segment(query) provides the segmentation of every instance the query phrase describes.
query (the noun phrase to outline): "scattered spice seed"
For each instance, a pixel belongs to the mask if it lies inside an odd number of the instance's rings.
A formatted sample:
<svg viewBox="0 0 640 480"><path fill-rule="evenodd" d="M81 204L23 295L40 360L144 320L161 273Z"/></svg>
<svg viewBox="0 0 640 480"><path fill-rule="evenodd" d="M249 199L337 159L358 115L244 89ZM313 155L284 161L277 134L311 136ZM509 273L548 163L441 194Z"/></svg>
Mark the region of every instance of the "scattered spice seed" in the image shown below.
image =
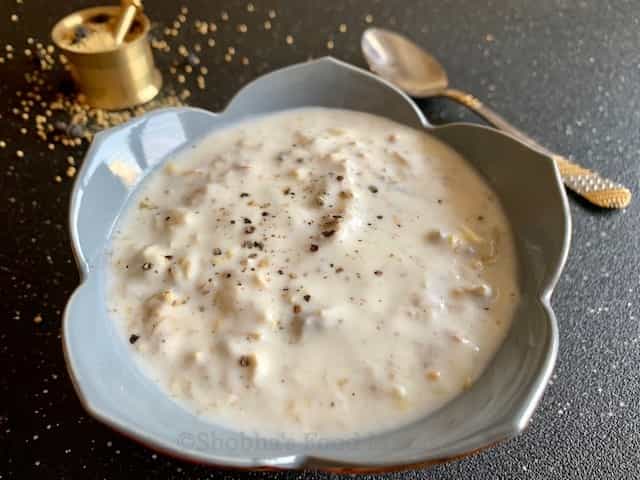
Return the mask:
<svg viewBox="0 0 640 480"><path fill-rule="evenodd" d="M67 177L72 178L75 176L76 172L76 167L72 166L69 166L66 171L66 173Z"/></svg>
<svg viewBox="0 0 640 480"><path fill-rule="evenodd" d="M326 45L327 47L327 49L331 50L333 49L335 45L333 40L328 40Z"/></svg>
<svg viewBox="0 0 640 480"><path fill-rule="evenodd" d="M342 34L343 33L347 32L347 25L343 23L339 25L339 30Z"/></svg>
<svg viewBox="0 0 640 480"><path fill-rule="evenodd" d="M39 312L33 319L33 322L37 324L38 324L42 323L43 319L43 318Z"/></svg>
<svg viewBox="0 0 640 480"><path fill-rule="evenodd" d="M373 185L369 185L369 187L368 188L371 193L378 193L378 189L377 187Z"/></svg>
<svg viewBox="0 0 640 480"><path fill-rule="evenodd" d="M384 219L383 218L383 216L381 215L377 215L376 218L380 220Z"/></svg>
<svg viewBox="0 0 640 480"><path fill-rule="evenodd" d="M377 276L382 276L383 274L383 272L379 270L375 270L377 271L374 271L374 274Z"/></svg>
<svg viewBox="0 0 640 480"><path fill-rule="evenodd" d="M153 265L149 262L145 262L144 264L143 262L142 269L145 271L147 271L151 269Z"/></svg>
<svg viewBox="0 0 640 480"><path fill-rule="evenodd" d="M250 219L245 217L243 220L245 224L250 224L253 222Z"/></svg>
<svg viewBox="0 0 640 480"><path fill-rule="evenodd" d="M135 334L131 334L129 338L129 343L133 345L134 344L140 339L139 335Z"/></svg>
<svg viewBox="0 0 640 480"><path fill-rule="evenodd" d="M213 255L220 256L218 255L222 255L222 250L219 248L214 248L213 251Z"/></svg>
<svg viewBox="0 0 640 480"><path fill-rule="evenodd" d="M251 362L249 357L245 355L241 355L239 359L239 365L244 368L249 367L249 366Z"/></svg>
<svg viewBox="0 0 640 480"><path fill-rule="evenodd" d="M317 250L319 249L318 245L315 244L311 244L310 247L310 251L313 252L319 251Z"/></svg>
<svg viewBox="0 0 640 480"><path fill-rule="evenodd" d="M303 297L306 302L309 302L311 298L312 297L308 294L305 294L307 295L303 295L305 296Z"/></svg>
<svg viewBox="0 0 640 480"><path fill-rule="evenodd" d="M190 53L187 58L188 63L192 66L196 66L200 64L200 58L196 55L194 53Z"/></svg>
<svg viewBox="0 0 640 480"><path fill-rule="evenodd" d="M337 175L339 176L336 176L336 180L341 181L345 180L343 179L345 178L341 175Z"/></svg>
<svg viewBox="0 0 640 480"><path fill-rule="evenodd" d="M21 150L17 150L16 152L16 156L19 158L23 158L24 156L24 152Z"/></svg>
<svg viewBox="0 0 640 480"><path fill-rule="evenodd" d="M251 234L255 232L255 227L253 226L249 226L245 228L244 232L247 234Z"/></svg>
<svg viewBox="0 0 640 480"><path fill-rule="evenodd" d="M285 39L285 40L288 45L292 45L294 42L294 40L293 36L289 35L287 35Z"/></svg>
<svg viewBox="0 0 640 480"><path fill-rule="evenodd" d="M249 196L249 193L244 192L240 194L240 196L241 198L245 198Z"/></svg>
<svg viewBox="0 0 640 480"><path fill-rule="evenodd" d="M335 230L331 230L327 231L324 231L323 230L322 235L327 238L333 236L335 234Z"/></svg>

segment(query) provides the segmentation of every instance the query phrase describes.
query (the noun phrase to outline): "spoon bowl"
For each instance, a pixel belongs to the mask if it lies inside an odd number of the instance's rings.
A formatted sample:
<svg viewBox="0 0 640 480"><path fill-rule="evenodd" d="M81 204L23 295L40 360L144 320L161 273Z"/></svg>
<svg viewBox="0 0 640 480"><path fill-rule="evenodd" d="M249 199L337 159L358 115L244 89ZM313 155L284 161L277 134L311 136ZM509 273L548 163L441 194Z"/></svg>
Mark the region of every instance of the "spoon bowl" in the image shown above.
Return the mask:
<svg viewBox="0 0 640 480"><path fill-rule="evenodd" d="M606 208L624 208L630 203L631 193L626 187L579 165L572 161L545 148L509 122L471 94L449 87L447 75L442 65L431 55L404 36L381 28L369 28L363 34L361 41L361 49L371 70L400 88L413 97L428 97L435 96L446 97L467 107L496 128L508 133L519 140L554 160L567 187L593 204Z"/></svg>
<svg viewBox="0 0 640 480"><path fill-rule="evenodd" d="M448 78L446 72L442 66L434 57L405 37L390 31L378 28L369 28L364 33L361 40L361 48L371 70L386 79L397 85L413 97L424 97L440 95L448 86Z"/></svg>

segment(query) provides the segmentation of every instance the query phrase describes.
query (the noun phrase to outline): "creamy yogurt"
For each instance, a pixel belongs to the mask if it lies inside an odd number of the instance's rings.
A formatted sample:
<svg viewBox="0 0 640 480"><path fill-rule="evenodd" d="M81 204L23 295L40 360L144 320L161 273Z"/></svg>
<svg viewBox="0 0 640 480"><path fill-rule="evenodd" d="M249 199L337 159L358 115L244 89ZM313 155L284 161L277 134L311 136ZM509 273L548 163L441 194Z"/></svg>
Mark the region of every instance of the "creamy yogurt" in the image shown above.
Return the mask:
<svg viewBox="0 0 640 480"><path fill-rule="evenodd" d="M120 222L111 247L108 304L139 362L172 398L199 415L234 429L269 436L338 438L390 429L433 412L473 383L499 347L509 328L518 298L515 251L510 228L495 194L459 155L429 135L382 118L351 111L313 108L284 112L248 121L215 133L150 176Z"/></svg>

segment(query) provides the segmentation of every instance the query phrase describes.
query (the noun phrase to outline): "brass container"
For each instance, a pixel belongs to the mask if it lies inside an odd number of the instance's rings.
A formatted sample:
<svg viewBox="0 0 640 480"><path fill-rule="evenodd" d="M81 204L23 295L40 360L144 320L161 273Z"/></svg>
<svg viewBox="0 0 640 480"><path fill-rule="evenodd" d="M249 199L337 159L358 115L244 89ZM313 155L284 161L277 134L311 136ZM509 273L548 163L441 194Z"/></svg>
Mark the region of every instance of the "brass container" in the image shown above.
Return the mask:
<svg viewBox="0 0 640 480"><path fill-rule="evenodd" d="M118 110L148 102L158 94L162 84L162 78L160 73L155 67L148 37L150 22L147 16L141 13L136 16L129 34L119 46L107 50L91 51L78 51L69 41L79 27L83 27L97 21L104 22L118 17L121 11L119 6L104 6L85 9L73 13L60 20L52 29L52 39L68 58L71 74L79 89L86 97L87 104L109 110Z"/></svg>

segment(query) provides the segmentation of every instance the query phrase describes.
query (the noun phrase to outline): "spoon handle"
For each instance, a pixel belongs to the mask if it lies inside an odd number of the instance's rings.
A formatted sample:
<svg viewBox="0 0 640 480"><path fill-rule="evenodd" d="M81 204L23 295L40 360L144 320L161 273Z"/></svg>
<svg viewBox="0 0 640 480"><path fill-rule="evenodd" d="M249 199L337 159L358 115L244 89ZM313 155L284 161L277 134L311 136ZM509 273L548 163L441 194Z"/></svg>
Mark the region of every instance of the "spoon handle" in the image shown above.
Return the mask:
<svg viewBox="0 0 640 480"><path fill-rule="evenodd" d="M526 134L512 125L500 115L485 105L473 95L454 89L447 89L443 92L444 96L457 102L467 107L495 127L509 134L538 151L552 158L555 162L565 185L573 191L595 205L606 208L624 208L631 202L631 192L624 186L601 176L595 172L582 167L562 156L554 153L542 146Z"/></svg>

